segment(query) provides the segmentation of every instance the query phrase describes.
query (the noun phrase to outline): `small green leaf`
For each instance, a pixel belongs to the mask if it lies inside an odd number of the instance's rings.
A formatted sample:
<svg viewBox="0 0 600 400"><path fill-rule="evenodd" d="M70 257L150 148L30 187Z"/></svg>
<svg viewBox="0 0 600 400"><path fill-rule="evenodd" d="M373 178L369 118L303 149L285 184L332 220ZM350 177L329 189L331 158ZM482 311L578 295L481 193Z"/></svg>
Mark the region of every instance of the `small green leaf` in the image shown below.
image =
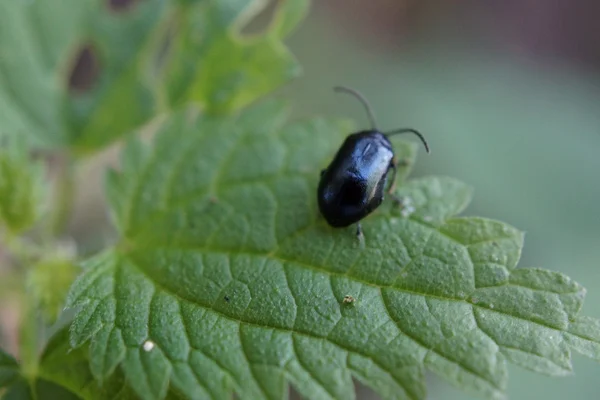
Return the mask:
<svg viewBox="0 0 600 400"><path fill-rule="evenodd" d="M2 400L53 400L57 399L66 400L80 400L83 398L55 383L40 379L33 382L33 384L23 380L18 381L17 383L9 388L2 398Z"/></svg>
<svg viewBox="0 0 600 400"><path fill-rule="evenodd" d="M73 282L80 270L71 260L60 257L51 257L53 258L44 259L39 262L29 271L27 284L28 288L28 292L31 296L35 307L40 310L45 318L51 323L55 322L64 307L66 297L70 286Z"/></svg>
<svg viewBox="0 0 600 400"><path fill-rule="evenodd" d="M86 399L132 399L131 391L127 386L122 374L118 371L112 375L111 380L104 380L102 386L96 382L90 370L87 348L73 349L69 346L68 338L69 332L66 328L58 331L46 347L41 357L38 373L38 379L61 387L73 394Z"/></svg>
<svg viewBox="0 0 600 400"><path fill-rule="evenodd" d="M471 189L451 178L431 177L400 183L397 193L405 198L400 209L388 201L363 221L365 245L359 246L352 229L331 229L317 212L316 189L319 173L351 129L347 123L316 119L284 125L285 109L278 103L266 102L234 118L203 117L192 111L174 114L162 124L151 147L132 140L124 152L120 171L109 174L107 188L113 216L122 238L118 246L88 261L84 273L71 288L68 303L77 310L69 338L74 348L89 346L91 373L101 382L121 370L132 388L143 399L159 399L174 391L185 397L227 398L234 391L243 399L285 399L287 381L308 399L353 399L352 377L360 380L388 399L425 399L425 371L431 371L464 390L492 399L505 397L508 361L551 376L571 373L571 350L598 359L600 344L598 321L578 315L585 291L563 274L537 269L516 269L523 242L523 233L503 223L481 218L455 216L470 200ZM411 160L415 147L398 141L396 150Z"/></svg>
<svg viewBox="0 0 600 400"><path fill-rule="evenodd" d="M224 113L239 109L268 93L300 73L300 68L295 59L282 42L282 38L289 34L304 16L308 7L308 0L288 0L278 3L278 7L271 25L261 35L245 36L240 33L241 28L260 11L268 3L260 0L239 0L236 7L229 2L196 2L180 10L175 14L170 22L169 30L174 31L169 55L164 67L165 87L169 103L179 105L194 101L203 105L208 113Z"/></svg>
<svg viewBox="0 0 600 400"><path fill-rule="evenodd" d="M42 164L31 160L25 147L24 140L10 140L8 145L0 147L0 223L4 224L12 233L17 234L28 229L38 220L41 210L40 205L43 199L44 191L43 181L44 177L44 169Z"/></svg>
<svg viewBox="0 0 600 400"><path fill-rule="evenodd" d="M32 393L31 388L27 381L21 379L11 386L4 392L2 396L2 400L34 400Z"/></svg>
<svg viewBox="0 0 600 400"><path fill-rule="evenodd" d="M13 358L0 351L0 388L7 387L6 393L2 396L2 400L11 400L34 399L38 400L69 399L96 399L100 400L131 399L137 398L127 385L122 374L118 371L107 381L100 385L95 381L89 366L87 348L73 349L69 346L68 338L69 332L67 328L61 328L53 337L47 345L36 368L34 375L25 378L19 376L18 365Z"/></svg>
<svg viewBox="0 0 600 400"><path fill-rule="evenodd" d="M19 367L17 361L10 355L6 353L0 349L0 388L6 387L12 384L19 376Z"/></svg>

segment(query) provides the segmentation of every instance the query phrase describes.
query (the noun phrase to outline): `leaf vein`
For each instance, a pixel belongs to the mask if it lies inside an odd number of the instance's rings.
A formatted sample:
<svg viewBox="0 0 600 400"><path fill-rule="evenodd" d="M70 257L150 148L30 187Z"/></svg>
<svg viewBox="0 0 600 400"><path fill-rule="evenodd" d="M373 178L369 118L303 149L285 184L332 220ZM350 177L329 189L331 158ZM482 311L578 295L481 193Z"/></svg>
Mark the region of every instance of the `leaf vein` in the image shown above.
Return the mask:
<svg viewBox="0 0 600 400"><path fill-rule="evenodd" d="M423 348L452 363L456 365L462 369L466 372L471 374L478 378L483 380L488 383L499 391L503 391L503 388L498 387L496 383L491 381L487 378L481 375L480 373L465 365L463 365L451 359L435 350L435 349L428 346L423 342L419 339L405 332L396 321L389 310L389 306L387 303L386 298L381 291L382 302L387 313L390 319L395 322L398 329L401 332L408 338L412 340L417 344Z"/></svg>
<svg viewBox="0 0 600 400"><path fill-rule="evenodd" d="M312 378L330 397L332 399L336 399L336 397L319 378L319 377L312 372L308 366L304 363L299 355L298 349L296 341L294 334L292 334L292 346L293 350L296 355L296 359L298 363Z"/></svg>
<svg viewBox="0 0 600 400"><path fill-rule="evenodd" d="M318 336L313 333L290 328L285 328L274 326L269 326L247 321L243 321L230 316L218 310L214 309L209 306L200 304L180 296L170 291L166 288L155 282L155 284L162 290L178 298L179 301L187 303L195 307L200 307L210 311L220 316L221 317L239 324L240 328L243 325L255 327L263 329L270 329L284 333L293 333L305 336L312 339L319 340L327 340L331 343L346 351L360 355L372 361L376 365L384 371L388 371L388 368L385 367L371 355L358 349L354 349L346 346L338 342L331 341L324 337ZM196 350L200 351L208 357L211 357L200 349L194 348ZM216 360L212 359L218 364L219 364ZM131 265L135 265L132 261ZM139 268L136 264L136 268Z"/></svg>
<svg viewBox="0 0 600 400"><path fill-rule="evenodd" d="M257 378L252 366L252 363L248 355L247 350L244 344L244 340L243 340L241 331L242 327L240 323L238 331L238 335L240 343L240 347L248 365L248 369L251 375L257 386L263 395L265 399L270 399L261 381Z"/></svg>

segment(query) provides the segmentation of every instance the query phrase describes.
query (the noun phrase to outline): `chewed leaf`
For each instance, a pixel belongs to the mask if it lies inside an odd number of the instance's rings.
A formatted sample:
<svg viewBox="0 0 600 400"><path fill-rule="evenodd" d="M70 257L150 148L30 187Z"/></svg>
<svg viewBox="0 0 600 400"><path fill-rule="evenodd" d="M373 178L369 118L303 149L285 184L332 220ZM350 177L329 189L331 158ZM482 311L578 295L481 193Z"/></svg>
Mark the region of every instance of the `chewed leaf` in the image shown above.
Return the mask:
<svg viewBox="0 0 600 400"><path fill-rule="evenodd" d="M309 399L353 399L352 377L357 378L388 399L422 399L426 394L424 374L429 370L463 389L487 398L503 398L507 383L507 361L550 375L570 374L572 349L597 359L599 345L598 322L578 315L583 300L584 288L563 275L539 269L515 269L524 239L521 232L500 222L485 219L453 216L465 207L472 193L469 188L454 179L433 177L399 183L398 194L412 198L414 210L408 215L389 201L364 220L365 246L358 246L352 229L331 229L318 214L316 203L316 187L320 169L326 164L350 129L347 123L318 119L285 125L285 109L270 101L228 120L181 112L172 116L161 126L151 147L132 141L124 152L121 169L108 176L108 191L114 219L123 239L117 247L91 260L71 291L68 305L78 308L69 339L75 348L89 343L91 371L98 380L122 370L133 390L144 399L159 399L174 391L188 397L224 398L234 392L244 399L284 399L288 382ZM410 157L415 147L398 141L396 150Z"/></svg>
<svg viewBox="0 0 600 400"><path fill-rule="evenodd" d="M169 1L157 0L118 2L103 0L63 0L59 1L0 1L0 125L5 133L15 136L28 135L37 147L66 147L81 153L97 150L135 130L169 105L178 106L193 101L202 102L209 110L220 112L238 109L271 91L298 74L300 69L294 58L284 45L283 40L303 18L308 6L307 0L287 0L279 6L271 24L262 35L250 38L239 35L240 24L260 11L266 3L260 0L222 1Z"/></svg>
<svg viewBox="0 0 600 400"><path fill-rule="evenodd" d="M293 30L303 17L308 7L308 0L287 0L278 3L272 22L263 34L246 37L239 32L244 24L261 11L267 2L256 0L243 0L239 3L244 12L226 2L213 2L210 7L200 2L175 15L170 22L169 30L176 33L170 41L169 57L164 64L165 89L170 103L178 105L192 101L201 103L209 113L224 113L242 108L286 82L300 73L300 67L293 56L282 42L283 38Z"/></svg>
<svg viewBox="0 0 600 400"><path fill-rule="evenodd" d="M139 62L146 40L160 18L165 2L158 0L138 2L125 14L115 13L105 0L66 0L62 1L4 1L0 3L0 68L0 120L4 130L13 136L29 135L37 145L47 147L68 146L83 150L92 150L107 144L131 130L151 116L154 111L151 89L139 77Z"/></svg>

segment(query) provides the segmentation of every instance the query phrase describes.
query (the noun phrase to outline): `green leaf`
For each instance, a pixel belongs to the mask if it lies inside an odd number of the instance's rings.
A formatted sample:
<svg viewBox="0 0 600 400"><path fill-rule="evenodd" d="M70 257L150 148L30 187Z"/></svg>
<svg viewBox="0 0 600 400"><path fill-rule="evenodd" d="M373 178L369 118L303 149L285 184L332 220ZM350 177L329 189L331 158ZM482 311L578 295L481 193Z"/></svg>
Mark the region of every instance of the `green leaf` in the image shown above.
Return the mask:
<svg viewBox="0 0 600 400"><path fill-rule="evenodd" d="M308 0L288 0L280 2L270 25L262 34L249 36L242 35L241 29L264 8L267 2L258 0L234 0L217 2L194 2L174 13L167 28L166 37L170 44L163 71L166 95L170 104L180 105L193 101L202 104L208 113L225 113L244 107L300 74L300 68L294 57L282 43L282 39L292 31L304 16L308 8Z"/></svg>
<svg viewBox="0 0 600 400"><path fill-rule="evenodd" d="M120 244L88 261L83 274L72 287L67 304L77 309L69 340L74 348L89 346L90 371L101 383L121 370L132 389L143 399L163 399L171 390L189 398L226 398L234 391L243 399L285 399L287 381L308 399L354 399L352 377L357 378L388 399L421 399L425 397L425 371L430 371L461 388L485 398L503 398L507 383L507 361L550 375L570 374L572 349L598 359L600 338L598 321L578 316L585 290L562 274L539 269L516 269L523 242L523 233L501 222L480 218L454 216L467 205L472 190L452 178L428 177L401 183L397 194L404 197L403 209L387 201L363 222L366 243L360 247L352 229L331 229L317 212L316 187L320 169L326 165L351 127L345 122L315 119L284 125L286 110L278 103L268 101L232 119L200 116L192 110L175 114L162 123L151 147L132 140L124 151L120 171L109 174L107 188L113 218L121 234ZM395 145L397 152L413 160L415 147L399 140ZM354 303L344 302L346 296L353 296Z"/></svg>
<svg viewBox="0 0 600 400"><path fill-rule="evenodd" d="M159 19L165 2L161 0L142 1L126 14L111 11L105 0L24 1L0 1L0 120L5 131L14 135L28 134L41 146L72 146L81 150L93 149L104 145L137 126L151 116L155 109L149 84L140 79L139 69L145 41Z"/></svg>
<svg viewBox="0 0 600 400"><path fill-rule="evenodd" d="M42 163L31 160L27 151L24 140L14 140L4 146L0 147L0 223L4 224L12 233L17 234L29 228L38 220L41 210L40 206L44 193L44 169Z"/></svg>
<svg viewBox="0 0 600 400"><path fill-rule="evenodd" d="M0 388L7 387L19 377L19 367L17 361L10 355L6 353L0 349Z"/></svg>
<svg viewBox="0 0 600 400"><path fill-rule="evenodd" d="M90 372L87 348L73 349L69 346L68 337L69 333L68 328L61 328L53 337L47 345L41 357L34 374L25 378L19 376L18 365L13 358L0 351L0 388L6 386L7 390L2 399L11 400L34 399L38 400L69 399L112 399L133 399L137 397L126 384L122 374L116 373L100 387Z"/></svg>
<svg viewBox="0 0 600 400"><path fill-rule="evenodd" d="M33 384L21 379L14 385L9 388L2 398L4 400L52 400L56 399L67 400L79 400L82 398L71 392L63 387L48 381L42 380L36 380Z"/></svg>
<svg viewBox="0 0 600 400"><path fill-rule="evenodd" d="M38 381L49 382L66 390L72 394L87 399L132 399L132 392L125 384L125 380L120 372L115 373L112 377L101 386L95 381L90 369L87 348L71 349L68 342L69 330L65 328L58 331L47 345L41 358L38 370Z"/></svg>
<svg viewBox="0 0 600 400"><path fill-rule="evenodd" d="M291 31L306 11L308 0L288 0L280 6L271 26L263 35L243 38L237 30L266 4L259 0L168 2L157 0L136 2L125 11L112 9L107 0L24 1L0 0L0 122L2 130L11 135L29 135L37 146L51 147L68 146L80 152L92 151L107 145L143 124L168 104L181 105L189 101L210 102L210 108L216 111L227 111L242 107L297 75L299 69L292 56L282 43L282 37Z"/></svg>

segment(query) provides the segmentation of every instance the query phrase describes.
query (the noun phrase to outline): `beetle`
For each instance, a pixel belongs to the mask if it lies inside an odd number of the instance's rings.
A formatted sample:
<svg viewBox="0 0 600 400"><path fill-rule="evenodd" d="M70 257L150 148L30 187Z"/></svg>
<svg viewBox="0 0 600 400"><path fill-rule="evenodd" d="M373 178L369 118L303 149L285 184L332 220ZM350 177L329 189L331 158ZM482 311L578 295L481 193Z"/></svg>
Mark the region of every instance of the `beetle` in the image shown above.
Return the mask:
<svg viewBox="0 0 600 400"><path fill-rule="evenodd" d="M387 191L391 197L394 189L397 170L397 163L389 137L396 134L412 133L419 137L428 153L430 152L428 143L420 132L411 128L401 128L385 133L380 131L377 126L374 114L368 102L358 91L346 87L336 86L333 91L346 93L353 96L362 103L370 122L371 128L348 135L327 168L322 170L317 192L318 204L321 213L329 225L335 228L347 227L356 223L357 227L356 236L362 241L363 235L360 221L380 206L383 201L389 172L391 171L391 183Z"/></svg>

